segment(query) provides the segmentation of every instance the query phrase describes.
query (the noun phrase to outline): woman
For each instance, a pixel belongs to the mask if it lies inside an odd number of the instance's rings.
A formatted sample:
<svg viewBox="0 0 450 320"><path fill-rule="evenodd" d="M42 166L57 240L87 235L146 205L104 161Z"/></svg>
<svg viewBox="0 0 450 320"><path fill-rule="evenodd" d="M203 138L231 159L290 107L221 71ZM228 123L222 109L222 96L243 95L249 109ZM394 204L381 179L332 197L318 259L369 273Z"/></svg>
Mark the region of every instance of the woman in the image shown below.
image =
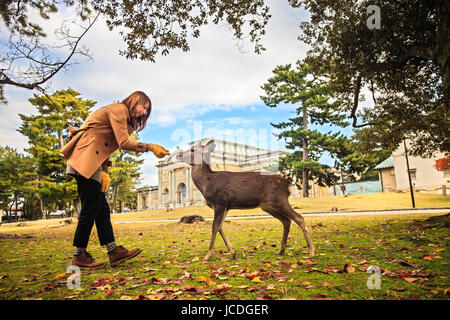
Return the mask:
<svg viewBox="0 0 450 320"><path fill-rule="evenodd" d="M147 95L140 91L136 91L119 103L110 104L97 110L90 115L79 130L69 126L69 141L61 150L61 154L67 162L67 174L74 176L77 182L78 192L81 202L81 209L78 219L78 223L73 242L76 250L71 264L87 269L96 269L104 266L107 262L97 262L86 250L92 228L95 221L100 244L107 247L110 264L115 266L122 262L138 255L142 250L138 248L129 250L115 244L114 234L110 219L110 210L105 197L105 193L109 185L108 167L112 165L109 157L118 148L139 153L151 151L160 159L170 153L162 146L155 144L149 144L131 140L128 136L133 132L138 132L144 129L151 112L151 102Z"/></svg>

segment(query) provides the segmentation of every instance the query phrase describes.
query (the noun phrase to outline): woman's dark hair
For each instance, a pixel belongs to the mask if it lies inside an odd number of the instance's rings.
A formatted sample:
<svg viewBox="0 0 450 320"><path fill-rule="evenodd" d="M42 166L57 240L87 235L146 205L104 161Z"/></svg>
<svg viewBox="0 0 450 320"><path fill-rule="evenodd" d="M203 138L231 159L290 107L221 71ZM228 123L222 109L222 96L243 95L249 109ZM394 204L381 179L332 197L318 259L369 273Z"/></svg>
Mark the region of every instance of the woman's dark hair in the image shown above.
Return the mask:
<svg viewBox="0 0 450 320"><path fill-rule="evenodd" d="M136 132L138 132L144 129L147 121L151 113L152 106L150 98L142 91L135 91L126 98L120 102L127 106L130 112L130 124ZM142 116L136 117L134 111L137 105L142 104L146 109L146 113Z"/></svg>

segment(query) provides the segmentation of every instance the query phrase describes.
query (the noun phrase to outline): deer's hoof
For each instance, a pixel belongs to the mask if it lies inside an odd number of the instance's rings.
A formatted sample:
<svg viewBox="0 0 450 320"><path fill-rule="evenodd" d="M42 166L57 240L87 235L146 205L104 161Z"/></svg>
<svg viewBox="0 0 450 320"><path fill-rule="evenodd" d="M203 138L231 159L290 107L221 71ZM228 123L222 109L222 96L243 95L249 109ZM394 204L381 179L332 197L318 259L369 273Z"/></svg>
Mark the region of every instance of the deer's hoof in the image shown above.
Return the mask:
<svg viewBox="0 0 450 320"><path fill-rule="evenodd" d="M209 254L205 255L204 259L203 257L203 262L207 261L206 262L210 259L210 258L212 254L211 253L207 253Z"/></svg>

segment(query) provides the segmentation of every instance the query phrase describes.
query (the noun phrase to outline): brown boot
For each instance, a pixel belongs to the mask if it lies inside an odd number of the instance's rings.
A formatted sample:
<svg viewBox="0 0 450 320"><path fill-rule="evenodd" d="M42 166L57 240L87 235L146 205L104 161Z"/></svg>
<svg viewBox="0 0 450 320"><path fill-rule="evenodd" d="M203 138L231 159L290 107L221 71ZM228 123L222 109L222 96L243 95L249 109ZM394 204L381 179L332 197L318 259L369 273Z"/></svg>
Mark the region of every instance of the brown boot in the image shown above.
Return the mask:
<svg viewBox="0 0 450 320"><path fill-rule="evenodd" d="M112 251L108 253L111 266L116 266L122 262L126 260L130 259L136 256L140 253L141 253L142 249L137 248L130 250L128 250L122 246L116 246Z"/></svg>
<svg viewBox="0 0 450 320"><path fill-rule="evenodd" d="M88 252L84 252L82 253L74 256L72 260L72 265L78 266L82 269L89 269L91 270L100 268L105 266L107 262L96 262L94 258Z"/></svg>

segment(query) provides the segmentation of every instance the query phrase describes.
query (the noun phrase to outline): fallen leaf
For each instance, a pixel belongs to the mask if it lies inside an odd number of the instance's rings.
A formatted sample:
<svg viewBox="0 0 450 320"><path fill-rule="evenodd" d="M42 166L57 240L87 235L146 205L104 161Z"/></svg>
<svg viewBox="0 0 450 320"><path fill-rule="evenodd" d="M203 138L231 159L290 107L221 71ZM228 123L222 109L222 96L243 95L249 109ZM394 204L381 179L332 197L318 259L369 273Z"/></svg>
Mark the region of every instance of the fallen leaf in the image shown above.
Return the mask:
<svg viewBox="0 0 450 320"><path fill-rule="evenodd" d="M255 277L250 281L255 282L260 282L258 283L262 282L258 276Z"/></svg>
<svg viewBox="0 0 450 320"><path fill-rule="evenodd" d="M403 278L403 279L410 283L412 283L419 279L420 278L412 278L407 277Z"/></svg>
<svg viewBox="0 0 450 320"><path fill-rule="evenodd" d="M401 259L400 264L406 266L413 268L418 268L418 265L413 263L411 263L407 261L403 260L402 261Z"/></svg>
<svg viewBox="0 0 450 320"><path fill-rule="evenodd" d="M115 291L115 290L111 288L109 289L108 290L105 295L105 298L108 297L114 293Z"/></svg>
<svg viewBox="0 0 450 320"><path fill-rule="evenodd" d="M240 285L242 286L238 286L235 288L241 289L245 289L249 286L247 285Z"/></svg>
<svg viewBox="0 0 450 320"><path fill-rule="evenodd" d="M355 268L351 265L353 264L345 264L343 268L343 272L347 273L351 273L355 272Z"/></svg>
<svg viewBox="0 0 450 320"><path fill-rule="evenodd" d="M64 277L66 274L67 273L61 273L57 275L56 275L54 279L56 279Z"/></svg>
<svg viewBox="0 0 450 320"><path fill-rule="evenodd" d="M266 290L274 290L275 288L275 284L268 284L266 288Z"/></svg>
<svg viewBox="0 0 450 320"><path fill-rule="evenodd" d="M318 263L311 261L313 260L306 260L306 264L307 266L311 266L316 264Z"/></svg>
<svg viewBox="0 0 450 320"><path fill-rule="evenodd" d="M333 286L333 283L329 282L325 280L324 280L321 282L322 286L326 286L324 287L329 286Z"/></svg>

